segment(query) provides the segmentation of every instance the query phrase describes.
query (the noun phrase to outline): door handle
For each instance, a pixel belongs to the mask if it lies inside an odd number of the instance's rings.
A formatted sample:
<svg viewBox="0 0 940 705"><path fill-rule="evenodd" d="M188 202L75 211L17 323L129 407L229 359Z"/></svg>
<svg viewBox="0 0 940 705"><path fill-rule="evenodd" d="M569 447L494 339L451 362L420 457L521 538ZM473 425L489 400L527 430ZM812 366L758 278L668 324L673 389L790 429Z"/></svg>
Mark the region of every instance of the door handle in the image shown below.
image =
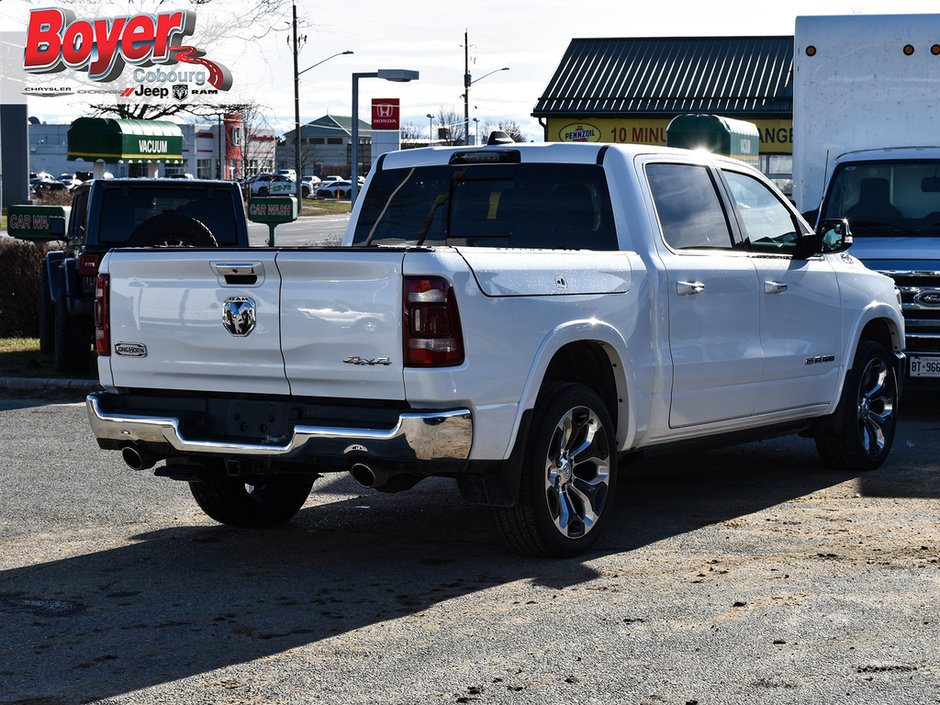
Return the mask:
<svg viewBox="0 0 940 705"><path fill-rule="evenodd" d="M764 282L764 293L769 295L782 293L788 290L788 284L769 280Z"/></svg>
<svg viewBox="0 0 940 705"><path fill-rule="evenodd" d="M697 295L705 291L705 284L697 281L679 281L676 285L676 291L679 296Z"/></svg>

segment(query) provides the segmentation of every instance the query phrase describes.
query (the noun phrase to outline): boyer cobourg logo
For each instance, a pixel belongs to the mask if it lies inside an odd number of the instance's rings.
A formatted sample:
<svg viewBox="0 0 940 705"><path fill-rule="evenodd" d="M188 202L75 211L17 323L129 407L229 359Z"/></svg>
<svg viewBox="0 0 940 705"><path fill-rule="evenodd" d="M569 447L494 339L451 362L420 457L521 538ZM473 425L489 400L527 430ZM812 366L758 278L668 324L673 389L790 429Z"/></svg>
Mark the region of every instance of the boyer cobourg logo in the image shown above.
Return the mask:
<svg viewBox="0 0 940 705"><path fill-rule="evenodd" d="M23 69L30 74L56 73L68 69L86 73L89 79L96 82L110 82L120 77L127 64L140 67L184 64L188 67L173 72L173 82L195 82L201 85L206 81L217 90L229 90L232 84L232 75L225 66L205 58L205 53L193 45L183 44L183 40L195 32L196 13L182 10L155 14L144 13L113 18L78 19L71 10L56 8L30 10ZM150 73L137 68L133 77L142 83Z"/></svg>

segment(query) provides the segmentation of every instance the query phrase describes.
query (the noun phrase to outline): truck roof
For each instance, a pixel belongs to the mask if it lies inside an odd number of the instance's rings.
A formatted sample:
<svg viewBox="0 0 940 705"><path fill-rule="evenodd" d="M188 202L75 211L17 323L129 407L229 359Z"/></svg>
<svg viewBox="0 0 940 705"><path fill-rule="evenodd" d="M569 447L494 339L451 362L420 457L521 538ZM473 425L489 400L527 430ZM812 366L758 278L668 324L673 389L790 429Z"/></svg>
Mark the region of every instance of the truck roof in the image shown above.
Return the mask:
<svg viewBox="0 0 940 705"><path fill-rule="evenodd" d="M874 149L863 149L850 151L839 155L835 160L836 164L847 161L877 161L923 159L940 159L940 146L906 146L904 147L893 147Z"/></svg>
<svg viewBox="0 0 940 705"><path fill-rule="evenodd" d="M640 154L667 154L684 155L688 157L690 150L650 145L598 143L515 143L483 146L444 147L423 148L390 152L376 165L376 169L391 169L449 164L456 155L480 153L518 152L520 161L524 163L561 163L584 164L597 163L602 150L616 150L629 159ZM717 155L707 154L710 158L723 159Z"/></svg>

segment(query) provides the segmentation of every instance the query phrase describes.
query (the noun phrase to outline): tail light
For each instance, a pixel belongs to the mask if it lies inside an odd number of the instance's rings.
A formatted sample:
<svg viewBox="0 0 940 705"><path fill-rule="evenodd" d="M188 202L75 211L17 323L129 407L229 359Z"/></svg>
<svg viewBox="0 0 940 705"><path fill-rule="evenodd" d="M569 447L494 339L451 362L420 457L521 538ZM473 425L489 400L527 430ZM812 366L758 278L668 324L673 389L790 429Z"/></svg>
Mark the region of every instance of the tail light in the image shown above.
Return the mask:
<svg viewBox="0 0 940 705"><path fill-rule="evenodd" d="M96 276L101 259L101 254L81 254L79 257L80 266L79 270L79 274L85 276Z"/></svg>
<svg viewBox="0 0 940 705"><path fill-rule="evenodd" d="M464 362L464 347L455 294L451 283L440 277L418 277L406 276L404 280L403 339L405 367L433 367L456 366Z"/></svg>
<svg viewBox="0 0 940 705"><path fill-rule="evenodd" d="M109 303L109 274L99 274L96 279L94 312L95 334L95 346L98 356L110 356Z"/></svg>

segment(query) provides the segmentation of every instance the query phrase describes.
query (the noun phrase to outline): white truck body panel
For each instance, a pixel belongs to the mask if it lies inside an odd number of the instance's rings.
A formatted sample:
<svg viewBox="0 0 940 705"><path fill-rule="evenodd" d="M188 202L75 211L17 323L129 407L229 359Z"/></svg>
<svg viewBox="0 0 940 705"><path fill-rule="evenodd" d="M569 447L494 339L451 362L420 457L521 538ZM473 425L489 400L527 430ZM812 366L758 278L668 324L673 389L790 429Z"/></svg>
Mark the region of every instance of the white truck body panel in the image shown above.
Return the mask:
<svg viewBox="0 0 940 705"><path fill-rule="evenodd" d="M798 16L795 23L793 110L793 198L802 212L817 208L836 158L848 152L889 147L937 145L940 141L940 57L931 53L940 36L940 14L903 15ZM904 54L905 44L915 48L911 55ZM815 46L816 54L808 57L806 49Z"/></svg>

